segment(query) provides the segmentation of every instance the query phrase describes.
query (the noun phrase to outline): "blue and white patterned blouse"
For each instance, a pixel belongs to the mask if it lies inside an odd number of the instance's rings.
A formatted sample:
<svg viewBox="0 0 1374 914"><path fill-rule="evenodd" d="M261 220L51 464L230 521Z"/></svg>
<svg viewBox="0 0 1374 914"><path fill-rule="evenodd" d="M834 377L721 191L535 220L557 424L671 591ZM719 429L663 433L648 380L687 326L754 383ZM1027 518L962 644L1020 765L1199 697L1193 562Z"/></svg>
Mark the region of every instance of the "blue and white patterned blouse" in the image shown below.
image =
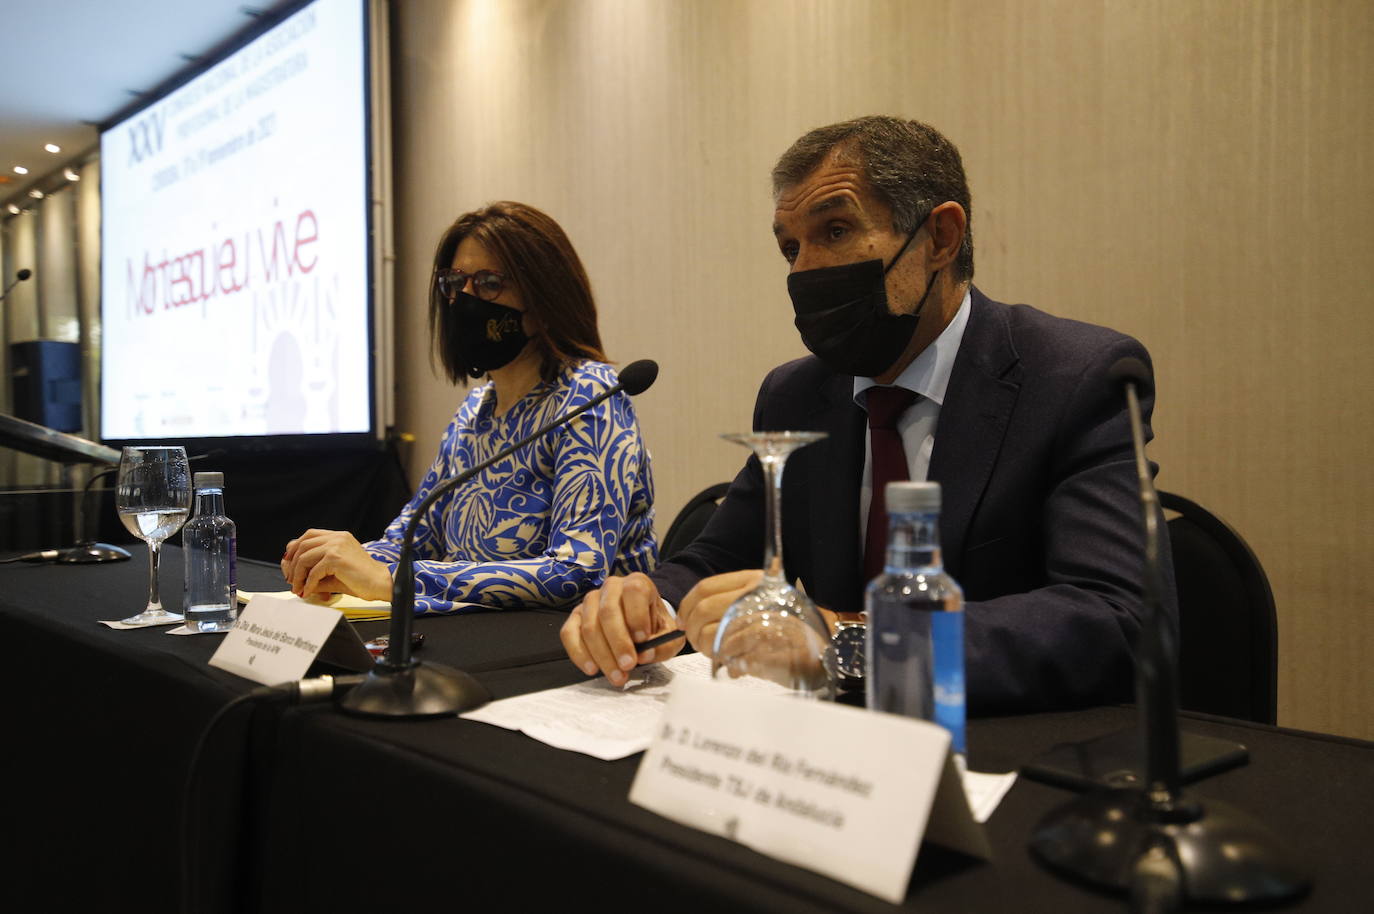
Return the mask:
<svg viewBox="0 0 1374 914"><path fill-rule="evenodd" d="M437 500L416 530L416 614L454 612L456 601L502 607L569 605L612 575L651 570L658 557L653 525L653 490L649 455L642 441L630 397L621 392L574 419L570 424L529 444ZM405 529L417 506L441 480L455 476L590 400L618 381L612 367L592 360L567 365L553 382L541 382L501 416L495 416L496 396L491 382L470 391L445 432L436 460L411 500L378 540L363 544L371 555L395 570Z"/></svg>

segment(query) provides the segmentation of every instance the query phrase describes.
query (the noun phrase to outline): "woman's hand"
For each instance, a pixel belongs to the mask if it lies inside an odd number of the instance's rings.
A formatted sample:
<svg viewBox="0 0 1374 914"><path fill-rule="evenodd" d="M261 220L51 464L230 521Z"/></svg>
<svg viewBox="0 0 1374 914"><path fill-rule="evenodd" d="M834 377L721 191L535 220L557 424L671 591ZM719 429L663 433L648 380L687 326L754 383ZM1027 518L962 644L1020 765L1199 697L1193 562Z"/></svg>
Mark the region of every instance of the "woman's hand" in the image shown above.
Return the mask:
<svg viewBox="0 0 1374 914"><path fill-rule="evenodd" d="M365 551L355 537L348 532L311 529L287 544L281 563L282 572L292 592L303 598L326 598L336 593L346 593L363 599L386 600L391 598L392 579L387 567Z"/></svg>

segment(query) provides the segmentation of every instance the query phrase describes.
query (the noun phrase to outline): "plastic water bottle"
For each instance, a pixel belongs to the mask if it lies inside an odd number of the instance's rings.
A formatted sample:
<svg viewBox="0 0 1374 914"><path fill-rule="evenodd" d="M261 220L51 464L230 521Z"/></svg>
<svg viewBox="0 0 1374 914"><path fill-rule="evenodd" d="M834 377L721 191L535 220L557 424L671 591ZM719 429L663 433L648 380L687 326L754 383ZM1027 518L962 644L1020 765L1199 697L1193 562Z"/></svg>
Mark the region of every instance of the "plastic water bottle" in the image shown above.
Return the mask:
<svg viewBox="0 0 1374 914"><path fill-rule="evenodd" d="M964 681L963 596L961 588L943 569L939 543L940 485L933 482L893 482L885 487L889 529L884 572L867 585L865 600L867 614L866 693L868 708L929 720L946 728L951 734L952 751L965 755L965 686Z"/></svg>
<svg viewBox="0 0 1374 914"><path fill-rule="evenodd" d="M194 475L195 499L194 517L185 524L182 532L185 561L185 588L184 615L186 626L193 631L208 632L226 631L233 627L237 614L236 563L236 527L224 512L223 474L218 472L199 472Z"/></svg>

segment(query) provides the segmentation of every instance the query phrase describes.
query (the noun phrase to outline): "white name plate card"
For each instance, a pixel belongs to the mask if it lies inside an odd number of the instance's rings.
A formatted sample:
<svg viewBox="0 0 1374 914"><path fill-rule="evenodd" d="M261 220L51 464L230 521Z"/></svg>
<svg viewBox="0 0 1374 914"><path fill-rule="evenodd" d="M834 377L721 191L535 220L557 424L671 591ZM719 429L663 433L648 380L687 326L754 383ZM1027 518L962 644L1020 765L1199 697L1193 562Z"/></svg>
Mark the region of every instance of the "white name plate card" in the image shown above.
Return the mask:
<svg viewBox="0 0 1374 914"><path fill-rule="evenodd" d="M357 642L357 637L347 626L342 613L337 610L300 601L259 595L245 607L209 662L213 666L267 686L301 679L339 626ZM367 651L359 645L365 657Z"/></svg>
<svg viewBox="0 0 1374 914"><path fill-rule="evenodd" d="M956 849L985 858L991 853L981 826L973 821L950 751L948 732L932 723L825 702L761 694L729 684L680 678L674 682L659 730L641 762L629 800L679 823L734 840L769 856L818 872L893 903L903 901L927 820Z"/></svg>

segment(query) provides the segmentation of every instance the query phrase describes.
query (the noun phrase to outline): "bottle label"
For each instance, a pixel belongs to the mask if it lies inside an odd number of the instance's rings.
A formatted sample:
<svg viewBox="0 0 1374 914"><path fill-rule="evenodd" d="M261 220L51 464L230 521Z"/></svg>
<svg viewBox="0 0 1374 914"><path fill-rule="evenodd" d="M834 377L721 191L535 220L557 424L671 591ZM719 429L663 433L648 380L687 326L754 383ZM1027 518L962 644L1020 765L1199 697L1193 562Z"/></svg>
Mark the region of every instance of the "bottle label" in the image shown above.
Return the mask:
<svg viewBox="0 0 1374 914"><path fill-rule="evenodd" d="M868 708L937 722L950 732L953 752L965 753L965 690L963 624L964 618L956 588L943 601L930 599L929 589L921 599L911 599L911 589L902 594L886 591L886 575L872 584L867 595L868 621L865 686Z"/></svg>
<svg viewBox="0 0 1374 914"><path fill-rule="evenodd" d="M937 612L932 614L931 629L933 652L933 686L935 721L951 732L951 750L957 753L965 753L965 722L966 712L964 670L963 612Z"/></svg>

